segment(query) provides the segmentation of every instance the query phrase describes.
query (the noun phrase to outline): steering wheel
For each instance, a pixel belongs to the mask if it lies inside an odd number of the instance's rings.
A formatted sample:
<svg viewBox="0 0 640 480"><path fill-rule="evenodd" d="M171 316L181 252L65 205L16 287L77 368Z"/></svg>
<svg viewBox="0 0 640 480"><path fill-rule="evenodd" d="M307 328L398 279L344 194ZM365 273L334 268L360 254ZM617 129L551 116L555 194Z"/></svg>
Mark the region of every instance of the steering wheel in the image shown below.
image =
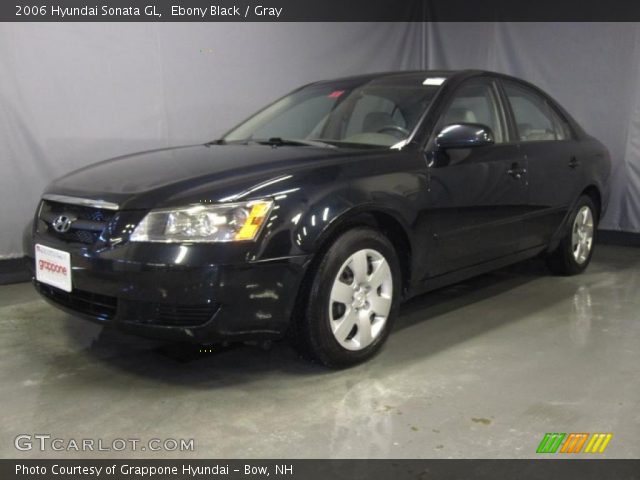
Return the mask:
<svg viewBox="0 0 640 480"><path fill-rule="evenodd" d="M398 125L392 124L388 125L383 126L376 131L376 133L383 133L386 131L388 131L396 133L401 133L405 138L409 136L410 132L406 129Z"/></svg>

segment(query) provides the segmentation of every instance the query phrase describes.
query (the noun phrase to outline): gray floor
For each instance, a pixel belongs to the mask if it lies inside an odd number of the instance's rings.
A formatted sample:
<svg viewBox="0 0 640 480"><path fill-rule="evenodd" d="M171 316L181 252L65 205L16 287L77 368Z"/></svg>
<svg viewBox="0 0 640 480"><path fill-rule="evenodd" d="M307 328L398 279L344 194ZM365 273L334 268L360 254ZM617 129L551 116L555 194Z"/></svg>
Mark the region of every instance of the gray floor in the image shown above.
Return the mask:
<svg viewBox="0 0 640 480"><path fill-rule="evenodd" d="M369 363L347 371L331 372L301 361L287 345L276 345L269 353L249 346L189 359L181 351L139 339L101 332L101 328L48 307L27 284L0 287L0 374L2 423L0 427L0 457L81 457L77 452L17 452L12 444L19 433L46 433L66 439L101 438L108 444L115 438L194 438L195 452L172 452L171 457L263 458L272 457L377 457L382 458L535 457L535 450L545 432L612 432L614 436L604 457L640 457L640 319L640 249L600 246L587 274L571 278L550 277L538 262L529 262L412 300L404 307L395 331L383 352ZM117 456L151 458L165 454L124 451ZM88 452L86 458L115 457L113 453Z"/></svg>

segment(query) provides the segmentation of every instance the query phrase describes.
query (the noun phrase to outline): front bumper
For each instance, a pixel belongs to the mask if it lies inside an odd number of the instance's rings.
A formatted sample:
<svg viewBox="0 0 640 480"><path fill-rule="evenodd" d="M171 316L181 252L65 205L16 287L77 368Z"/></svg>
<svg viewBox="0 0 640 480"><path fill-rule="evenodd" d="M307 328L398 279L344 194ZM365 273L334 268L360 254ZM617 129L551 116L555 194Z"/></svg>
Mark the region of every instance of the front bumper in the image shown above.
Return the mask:
<svg viewBox="0 0 640 480"><path fill-rule="evenodd" d="M48 237L36 236L25 235L25 250L28 254L33 274L35 270L34 244L38 243L70 252L71 256L73 292L69 293L33 280L36 288L43 297L55 306L68 312L126 332L151 338L199 343L216 343L228 341L261 339L282 337L287 330L301 280L309 259L306 255L264 260L227 263L223 262L220 248L204 245L189 246L164 244L130 245L101 250L60 242ZM189 261L183 263L175 261L181 256Z"/></svg>

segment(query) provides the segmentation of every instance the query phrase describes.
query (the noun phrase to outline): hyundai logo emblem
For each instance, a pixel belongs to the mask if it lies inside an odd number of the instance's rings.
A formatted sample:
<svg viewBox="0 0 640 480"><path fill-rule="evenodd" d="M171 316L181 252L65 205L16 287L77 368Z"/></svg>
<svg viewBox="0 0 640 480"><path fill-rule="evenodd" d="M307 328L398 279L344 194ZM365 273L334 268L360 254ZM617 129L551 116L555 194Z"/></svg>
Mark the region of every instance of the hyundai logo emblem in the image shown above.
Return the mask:
<svg viewBox="0 0 640 480"><path fill-rule="evenodd" d="M75 219L70 217L66 215L60 215L52 222L52 226L55 231L61 233L65 233L69 231Z"/></svg>

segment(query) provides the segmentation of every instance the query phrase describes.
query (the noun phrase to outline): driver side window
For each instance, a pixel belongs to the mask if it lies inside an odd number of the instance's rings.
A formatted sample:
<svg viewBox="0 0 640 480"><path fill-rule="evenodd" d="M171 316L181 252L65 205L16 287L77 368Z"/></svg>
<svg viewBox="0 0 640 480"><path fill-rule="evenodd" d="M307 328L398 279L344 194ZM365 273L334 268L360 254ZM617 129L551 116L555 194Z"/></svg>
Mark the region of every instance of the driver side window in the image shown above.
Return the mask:
<svg viewBox="0 0 640 480"><path fill-rule="evenodd" d="M504 143L505 139L502 117L496 99L496 92L492 85L488 83L472 82L460 87L456 93L454 98L443 115L441 122L442 127L453 124L468 123L482 124L491 128L494 136L495 144Z"/></svg>

